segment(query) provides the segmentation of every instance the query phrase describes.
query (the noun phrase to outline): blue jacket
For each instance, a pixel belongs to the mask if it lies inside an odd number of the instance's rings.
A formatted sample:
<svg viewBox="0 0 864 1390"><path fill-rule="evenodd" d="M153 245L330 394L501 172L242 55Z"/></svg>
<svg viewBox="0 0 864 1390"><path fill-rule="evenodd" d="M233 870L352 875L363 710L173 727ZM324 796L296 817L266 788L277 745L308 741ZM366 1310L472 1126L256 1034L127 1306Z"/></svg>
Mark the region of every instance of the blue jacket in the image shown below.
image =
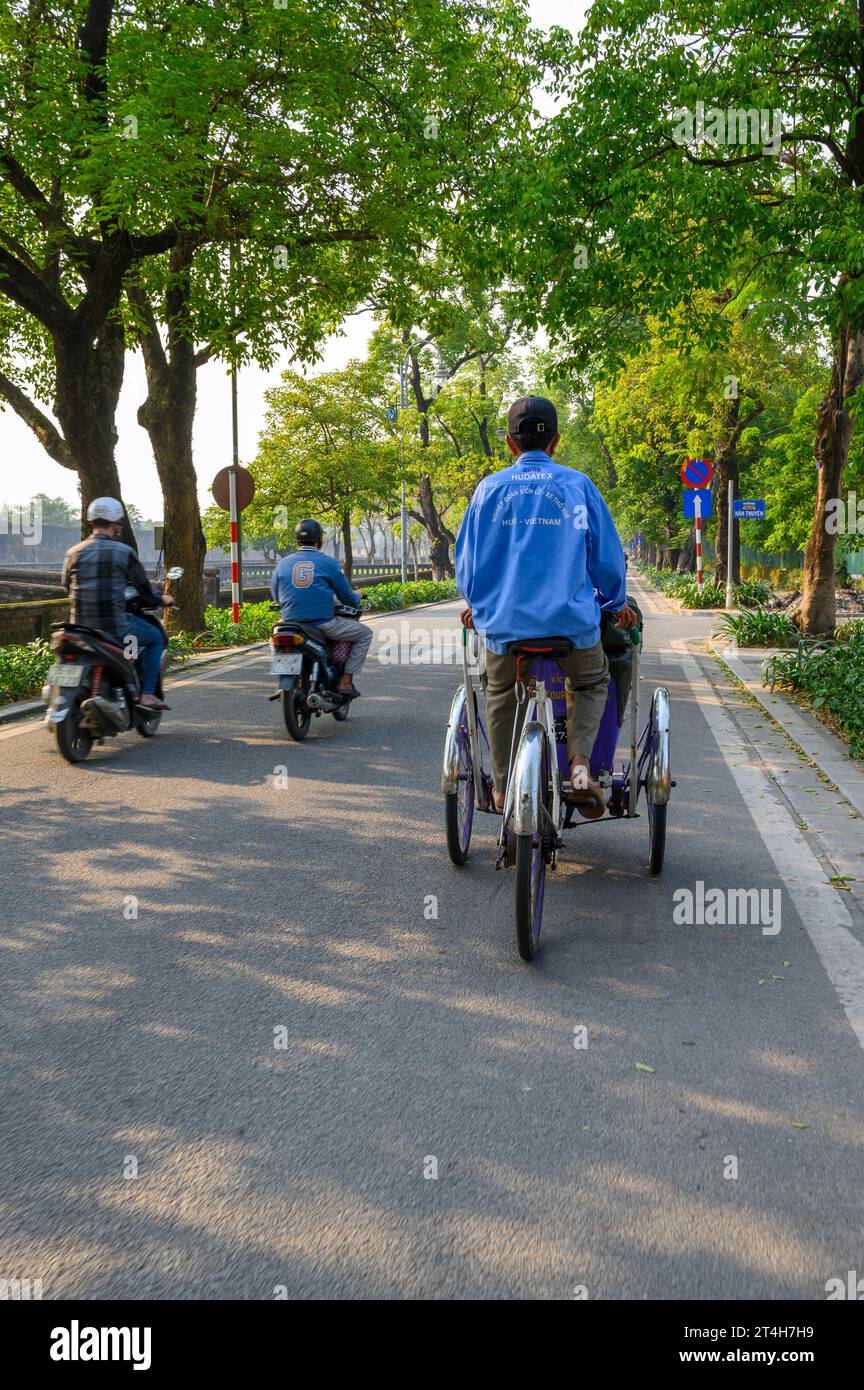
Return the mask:
<svg viewBox="0 0 864 1390"><path fill-rule="evenodd" d="M626 571L623 549L610 513L598 489L584 473L557 464L543 451L529 451L508 467L481 480L472 497L457 538L455 553L457 582L473 613L474 625L491 651L502 653L509 642L530 637L560 636L569 638L578 649L598 642L600 608L618 611L626 603Z"/></svg>
<svg viewBox="0 0 864 1390"><path fill-rule="evenodd" d="M279 560L271 580L271 593L281 609L283 618L304 622L323 622L333 617L335 599L346 604L359 604L362 598L350 586L338 562L332 557L313 547L303 547Z"/></svg>

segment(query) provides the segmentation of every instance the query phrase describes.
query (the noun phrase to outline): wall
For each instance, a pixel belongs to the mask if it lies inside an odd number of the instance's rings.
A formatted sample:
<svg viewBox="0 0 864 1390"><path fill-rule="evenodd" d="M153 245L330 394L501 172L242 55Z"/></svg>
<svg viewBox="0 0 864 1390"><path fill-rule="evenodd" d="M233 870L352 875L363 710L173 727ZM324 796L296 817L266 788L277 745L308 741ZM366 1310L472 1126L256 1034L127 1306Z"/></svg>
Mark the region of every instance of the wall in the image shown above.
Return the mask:
<svg viewBox="0 0 864 1390"><path fill-rule="evenodd" d="M42 602L6 603L0 604L0 645L13 644L24 644L41 637L49 637L52 623L65 620L68 616L69 604L68 599L54 599Z"/></svg>

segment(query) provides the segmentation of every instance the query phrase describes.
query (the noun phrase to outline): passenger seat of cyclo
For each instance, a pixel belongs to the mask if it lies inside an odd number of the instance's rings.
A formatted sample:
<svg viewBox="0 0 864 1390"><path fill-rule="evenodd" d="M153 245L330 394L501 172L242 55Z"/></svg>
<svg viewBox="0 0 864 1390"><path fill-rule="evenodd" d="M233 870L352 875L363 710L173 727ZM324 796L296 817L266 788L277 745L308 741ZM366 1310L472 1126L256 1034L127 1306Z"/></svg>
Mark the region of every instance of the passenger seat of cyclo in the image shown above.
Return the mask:
<svg viewBox="0 0 864 1390"><path fill-rule="evenodd" d="M363 597L351 588L338 562L323 552L324 531L320 523L312 518L299 522L295 529L296 549L277 563L271 581L271 592L284 618L315 627L332 643L351 643L339 689L355 699L361 694L354 684L353 677L363 666L373 637L372 628L354 619L334 615L335 603L359 607Z"/></svg>

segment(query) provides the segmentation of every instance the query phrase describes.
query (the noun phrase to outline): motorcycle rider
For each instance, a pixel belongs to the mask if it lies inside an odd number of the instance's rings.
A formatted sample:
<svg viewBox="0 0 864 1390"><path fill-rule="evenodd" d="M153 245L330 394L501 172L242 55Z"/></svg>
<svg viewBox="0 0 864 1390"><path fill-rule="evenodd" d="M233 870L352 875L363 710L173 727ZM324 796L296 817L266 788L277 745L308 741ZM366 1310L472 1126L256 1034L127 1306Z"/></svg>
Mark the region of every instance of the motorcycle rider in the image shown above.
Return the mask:
<svg viewBox="0 0 864 1390"><path fill-rule="evenodd" d="M310 518L299 522L295 528L296 550L278 561L271 580L271 592L281 611L283 619L315 627L332 642L346 642L352 645L338 689L349 698L359 697L360 693L354 685L353 676L363 667L373 636L373 629L355 619L334 616L335 601L357 607L363 598L351 588L337 560L323 552L324 530L317 520Z"/></svg>
<svg viewBox="0 0 864 1390"><path fill-rule="evenodd" d="M487 711L496 809L503 810L513 727L517 709L515 686L517 663L507 646L519 640L557 636L571 640L573 651L557 660L566 678L568 745L573 799L582 815L592 820L606 811L602 788L590 777L590 757L606 704L610 668L600 640L600 607L614 613L621 628L631 628L639 618L627 602L625 556L611 515L598 489L584 473L552 462L559 437L556 407L547 398L531 396L518 399L509 409L507 444L517 462L484 478L474 491L456 541L456 579L470 607L461 617L485 638Z"/></svg>
<svg viewBox="0 0 864 1390"><path fill-rule="evenodd" d="M134 550L117 539L125 513L121 502L111 497L99 497L90 503L86 514L92 532L87 538L69 549L64 558L61 581L70 596L70 621L104 632L118 645L140 657L141 688L140 705L151 709L166 710L170 707L155 694L164 643L162 631L144 619L127 611L126 588L134 588L150 607L170 607L175 602L151 584Z"/></svg>

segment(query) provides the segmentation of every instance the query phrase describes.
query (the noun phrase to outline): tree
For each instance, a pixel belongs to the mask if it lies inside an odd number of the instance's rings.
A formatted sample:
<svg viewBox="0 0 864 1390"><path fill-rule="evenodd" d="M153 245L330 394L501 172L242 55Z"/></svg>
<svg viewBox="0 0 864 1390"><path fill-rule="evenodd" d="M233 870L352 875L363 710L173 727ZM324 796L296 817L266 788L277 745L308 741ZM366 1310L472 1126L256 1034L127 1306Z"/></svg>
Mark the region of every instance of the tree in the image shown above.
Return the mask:
<svg viewBox="0 0 864 1390"><path fill-rule="evenodd" d="M166 0L119 8L110 0L91 0L58 17L46 6L29 15L7 3L3 33L8 98L0 111L1 212L15 224L1 241L0 289L8 298L4 341L29 348L24 365L0 376L0 394L25 418L54 458L80 472L85 504L96 491L120 494L113 457L114 415L123 367L122 295L128 295L128 326L144 352L149 391L139 417L149 432L165 493L167 556L188 570L178 593L185 621L194 626L201 608L200 561L203 555L191 453L196 367L207 358L271 360L282 343L309 355L340 316L368 290L385 259L394 286L407 282L421 246L434 240L460 197L468 199L510 127L522 118L530 81L525 41L528 31L521 4L473 5L457 10L443 0L422 0L409 14L390 0L371 12L364 0L346 0L338 15L292 0L275 5L192 5ZM32 392L51 374L61 431L37 408ZM225 275L225 247L236 247L235 273ZM347 247L366 248L367 256L339 255Z"/></svg>
<svg viewBox="0 0 864 1390"><path fill-rule="evenodd" d="M311 515L323 523L338 525L344 554L343 566L350 579L353 564L352 527L355 520L393 500L397 486L397 462L395 450L384 429L385 384L375 364L351 360L344 370L305 377L294 371L283 372L281 385L267 392L268 414L251 470L256 481L256 496L244 516L249 534L273 537L275 549L293 549L293 527L300 518ZM207 515L210 544L223 544L227 533L223 516Z"/></svg>
<svg viewBox="0 0 864 1390"><path fill-rule="evenodd" d="M864 11L856 0L807 0L803 6L770 0L751 13L734 0L627 0L613 5L602 0L591 9L572 69L559 83L570 103L548 123L531 164L533 204L525 204L526 235L517 259L529 311L546 322L564 355L583 365L592 355L621 354L621 334L633 315L653 315L665 326L684 304L690 341L715 346L726 341L729 322L723 303L695 305L696 291L709 290L735 304L751 281L776 303L806 318L811 335L831 340L832 376L819 411L813 448L820 475L806 560L802 623L809 633L826 632L834 626L833 555L835 540L825 526L827 503L840 487L851 440L854 397L864 377L864 244L860 232L864 155ZM536 207L555 209L537 225ZM510 169L516 185L529 171Z"/></svg>
<svg viewBox="0 0 864 1390"><path fill-rule="evenodd" d="M399 437L407 471L415 474L415 503L409 508L411 516L423 526L427 534L434 578L440 579L453 575L451 551L456 535L445 519L457 501L467 501L481 476L499 464L504 454L495 434L514 369L507 351L515 332L512 320L507 319L495 294L488 289L452 280L452 270L441 256L434 255L424 265L425 286L404 303L402 312L407 316L398 330L392 320L383 324L370 345L370 354L393 371L404 374L405 402L392 432Z"/></svg>

